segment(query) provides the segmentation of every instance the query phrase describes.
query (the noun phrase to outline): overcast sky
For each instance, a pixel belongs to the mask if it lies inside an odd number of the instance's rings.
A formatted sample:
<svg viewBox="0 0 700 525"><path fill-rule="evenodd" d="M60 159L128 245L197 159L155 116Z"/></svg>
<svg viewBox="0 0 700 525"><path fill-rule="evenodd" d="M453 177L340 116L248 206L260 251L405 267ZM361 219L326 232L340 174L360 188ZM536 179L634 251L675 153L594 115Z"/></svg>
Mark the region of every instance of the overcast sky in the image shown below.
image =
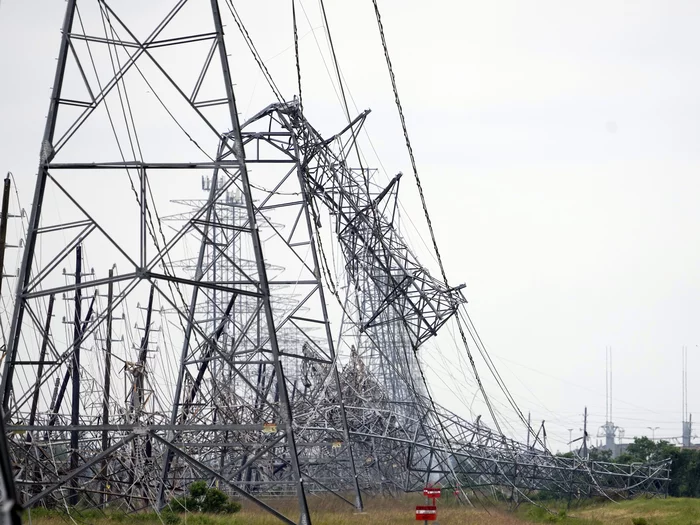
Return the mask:
<svg viewBox="0 0 700 525"><path fill-rule="evenodd" d="M681 435L681 346L689 346L689 410L697 410L698 388L693 378L700 365L700 283L698 250L700 138L700 34L696 29L700 4L692 1L482 2L383 0L380 5L419 169L443 258L453 285L464 281L472 320L522 409L547 422L548 434L563 451L570 427L578 434L584 406L588 406L593 433L605 420L605 346L614 349L614 422L624 428L626 437L651 433L646 427L660 427L655 436L674 437ZM21 196L29 209L65 2L4 0L0 5L0 172L12 171L19 180ZM329 21L346 84L358 109L372 108L368 129L386 172L410 172L370 1L359 2L326 1ZM299 13L305 101L309 117L327 134L342 127L343 116L314 38L329 60L317 2L304 0L309 22ZM237 2L260 52L285 95L296 93L288 1ZM271 99L259 76L236 78L240 111L248 117ZM402 203L422 236L428 239L414 187L407 184ZM449 390L429 370L437 400L458 409ZM407 232L419 251L434 268L416 232ZM231 53L248 53L228 46Z"/></svg>

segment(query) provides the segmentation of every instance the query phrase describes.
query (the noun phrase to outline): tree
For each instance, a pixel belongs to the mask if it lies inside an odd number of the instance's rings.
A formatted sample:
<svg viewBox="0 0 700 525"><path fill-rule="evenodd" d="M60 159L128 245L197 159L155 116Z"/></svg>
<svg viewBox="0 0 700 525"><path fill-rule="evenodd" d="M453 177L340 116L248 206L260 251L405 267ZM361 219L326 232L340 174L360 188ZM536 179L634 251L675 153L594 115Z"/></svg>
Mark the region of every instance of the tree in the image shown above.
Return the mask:
<svg viewBox="0 0 700 525"><path fill-rule="evenodd" d="M589 450L589 458L591 461L595 461L608 462L612 461L612 451L607 449L603 449L594 447Z"/></svg>
<svg viewBox="0 0 700 525"><path fill-rule="evenodd" d="M669 450L670 444L664 440L657 443L646 437L634 438L634 442L628 445L624 453L618 458L618 462L623 463L635 463L639 462L644 463L662 460L668 458L671 451Z"/></svg>
<svg viewBox="0 0 700 525"><path fill-rule="evenodd" d="M669 494L678 497L700 497L700 451L692 449L680 449L675 447L671 455L672 463L671 468Z"/></svg>
<svg viewBox="0 0 700 525"><path fill-rule="evenodd" d="M654 442L647 437L636 438L616 460L620 463L636 463L656 462L671 458L671 465L669 491L669 495L676 497L700 497L700 450L679 448L665 441Z"/></svg>

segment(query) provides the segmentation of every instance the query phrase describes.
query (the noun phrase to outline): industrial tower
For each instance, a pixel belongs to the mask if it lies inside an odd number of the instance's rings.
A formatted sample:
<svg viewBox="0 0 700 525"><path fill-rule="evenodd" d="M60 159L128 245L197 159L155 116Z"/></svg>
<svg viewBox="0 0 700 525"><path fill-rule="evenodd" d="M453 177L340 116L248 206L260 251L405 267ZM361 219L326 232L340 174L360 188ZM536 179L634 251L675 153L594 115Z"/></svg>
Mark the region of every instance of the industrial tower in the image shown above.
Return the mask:
<svg viewBox="0 0 700 525"><path fill-rule="evenodd" d="M682 447L688 447L691 445L692 433L692 414L689 414L688 407L688 381L687 377L688 369L687 346L682 347Z"/></svg>

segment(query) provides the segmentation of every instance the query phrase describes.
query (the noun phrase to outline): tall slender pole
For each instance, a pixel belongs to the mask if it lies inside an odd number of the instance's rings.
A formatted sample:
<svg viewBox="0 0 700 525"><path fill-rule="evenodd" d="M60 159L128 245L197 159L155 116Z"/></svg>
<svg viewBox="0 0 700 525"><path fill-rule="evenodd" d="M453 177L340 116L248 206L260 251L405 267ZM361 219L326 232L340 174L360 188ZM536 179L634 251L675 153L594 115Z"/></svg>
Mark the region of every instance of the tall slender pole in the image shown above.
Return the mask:
<svg viewBox="0 0 700 525"><path fill-rule="evenodd" d="M112 331L113 313L113 269L109 269L109 276L107 304L106 335L105 346L105 359L104 382L102 424L109 425L109 405L111 374ZM110 487L107 479L108 463L106 457L102 464L101 475L103 482L103 494L102 502L105 506L108 501L108 494ZM102 450L103 452L109 448L109 439L108 430L102 431Z"/></svg>
<svg viewBox="0 0 700 525"><path fill-rule="evenodd" d="M655 442L655 430L660 429L660 427L656 426L658 427L646 427L652 431L652 442Z"/></svg>
<svg viewBox="0 0 700 525"><path fill-rule="evenodd" d="M541 424L541 428L543 437L543 445L544 451L547 451L547 446L546 442L547 438L545 423L545 420L543 420Z"/></svg>
<svg viewBox="0 0 700 525"><path fill-rule="evenodd" d="M686 393L685 384L686 380L685 367L685 346L681 348L681 383L682 399L682 403L683 421L685 421L685 397Z"/></svg>
<svg viewBox="0 0 700 525"><path fill-rule="evenodd" d="M609 360L608 347L606 346L606 352L605 356L606 364L605 376L606 396L606 410L605 419L606 423L610 421L609 406L610 389L609 386Z"/></svg>
<svg viewBox="0 0 700 525"><path fill-rule="evenodd" d="M144 330L144 334L141 341L137 363L135 371L134 384L132 391L131 406L133 424L141 423L141 417L144 407L144 389L149 339L151 329L152 313L155 285L151 284ZM137 439L133 441L133 446L132 450L133 458L133 464L137 466L137 457L142 457L139 450L143 445L147 459L150 455L150 443L147 436L144 441ZM144 487L142 481L139 481L143 491L144 496L148 498L148 489ZM141 475L138 479L142 479Z"/></svg>
<svg viewBox="0 0 700 525"><path fill-rule="evenodd" d="M610 392L609 396L610 398L609 403L610 407L609 411L610 417L610 421L613 422L613 380L612 357L612 348L609 349L610 375Z"/></svg>
<svg viewBox="0 0 700 525"><path fill-rule="evenodd" d="M131 406L134 418L137 422L142 410L142 405L144 397L143 392L144 386L145 372L148 350L149 338L151 329L153 301L154 297L155 286L151 285L146 315L146 323L144 329L144 334L141 341L136 371L135 382L132 397Z"/></svg>
<svg viewBox="0 0 700 525"><path fill-rule="evenodd" d="M11 182L9 175L5 178L4 183L2 205L0 220L0 298L2 295L2 287L4 279L4 259L6 248L6 239L8 218L8 214L10 191Z"/></svg>
<svg viewBox="0 0 700 525"><path fill-rule="evenodd" d="M82 245L77 245L76 252L75 285L74 306L73 346L72 367L72 391L71 426L76 427L80 424L80 352L82 332L81 329L82 307L82 292L80 286L82 275ZM71 432L70 442L71 448L70 464L71 470L77 469L79 456L79 431L75 428ZM71 482L70 501L73 506L78 505L78 498L76 490L77 486L77 480L73 479Z"/></svg>
<svg viewBox="0 0 700 525"><path fill-rule="evenodd" d="M531 414L532 413L528 412L528 419L527 438L527 448L529 451L530 447L530 435L532 431L531 422Z"/></svg>
<svg viewBox="0 0 700 525"><path fill-rule="evenodd" d="M584 416L583 439L583 456L584 460L588 460L587 436L588 438L587 429L587 407L585 407L584 410Z"/></svg>

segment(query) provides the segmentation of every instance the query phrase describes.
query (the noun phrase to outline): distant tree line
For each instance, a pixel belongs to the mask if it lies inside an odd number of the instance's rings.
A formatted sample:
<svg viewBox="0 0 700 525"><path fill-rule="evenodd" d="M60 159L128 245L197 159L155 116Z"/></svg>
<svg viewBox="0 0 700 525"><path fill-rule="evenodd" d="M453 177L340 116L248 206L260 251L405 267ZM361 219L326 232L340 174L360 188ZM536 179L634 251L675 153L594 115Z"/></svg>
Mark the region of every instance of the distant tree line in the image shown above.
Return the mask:
<svg viewBox="0 0 700 525"><path fill-rule="evenodd" d="M669 495L676 497L700 497L700 450L681 448L673 445L666 441L655 442L646 437L635 438L633 443L629 444L623 453L618 458L612 458L612 451L598 448L592 448L589 453L590 459L594 461L605 461L625 464L655 462L670 458L672 460L670 476ZM557 455L564 457L574 457L571 452Z"/></svg>

